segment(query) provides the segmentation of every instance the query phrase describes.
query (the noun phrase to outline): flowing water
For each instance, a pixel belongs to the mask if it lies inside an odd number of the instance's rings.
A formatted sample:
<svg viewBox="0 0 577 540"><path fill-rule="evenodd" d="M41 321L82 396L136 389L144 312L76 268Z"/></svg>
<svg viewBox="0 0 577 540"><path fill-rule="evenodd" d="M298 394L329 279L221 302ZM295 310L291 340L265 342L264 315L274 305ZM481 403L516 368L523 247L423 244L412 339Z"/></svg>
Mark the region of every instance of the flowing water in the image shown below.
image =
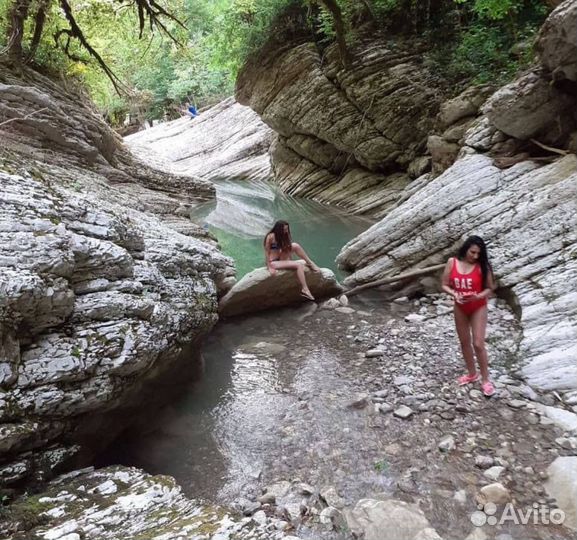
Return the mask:
<svg viewBox="0 0 577 540"><path fill-rule="evenodd" d="M265 181L220 180L216 182L217 199L195 209L191 216L192 220L206 227L218 238L222 251L234 259L237 267L237 277L240 278L253 269L264 265L263 239L276 220L283 219L290 223L293 240L300 243L307 252L319 266L332 269L340 279L344 274L335 266L335 259L340 250L348 241L368 228L373 222L365 218L349 215L341 210L311 201L293 198L284 194L271 184Z"/></svg>

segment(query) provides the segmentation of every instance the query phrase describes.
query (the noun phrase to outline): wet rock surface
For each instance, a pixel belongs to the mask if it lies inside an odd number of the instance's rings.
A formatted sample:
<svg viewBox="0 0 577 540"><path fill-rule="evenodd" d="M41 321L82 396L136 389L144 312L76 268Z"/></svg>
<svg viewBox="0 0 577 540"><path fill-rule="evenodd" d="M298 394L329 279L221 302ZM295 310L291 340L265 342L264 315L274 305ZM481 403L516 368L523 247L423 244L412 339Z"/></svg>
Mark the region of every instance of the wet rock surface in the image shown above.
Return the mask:
<svg viewBox="0 0 577 540"><path fill-rule="evenodd" d="M491 306L489 314L488 350L497 393L491 400L484 397L477 385L458 387L454 381L464 370L448 302L440 297L386 304L375 301L374 296L352 297L346 313L329 304L315 310L308 306L219 324L205 347L207 388L197 387L186 401L162 414L162 425L152 426L147 434L118 450L126 460L175 476L187 494L236 507L239 513L279 519L274 528L301 538L351 539L346 515L362 499L415 504L426 520L424 538L462 539L474 532L492 538L508 533L514 538L570 539L569 531L557 525L486 525L479 530L470 517L489 503L497 505L500 513L507 502L524 511L535 504L556 508L544 487L548 467L559 456L576 455L566 440L574 436L544 415L543 404L570 414L569 405L561 403L555 395L531 390L520 377L515 361L520 326L502 302ZM413 411L408 415L394 414L398 409ZM196 441L196 454L185 451ZM515 400L523 406L510 407ZM366 354L377 349L383 354Z"/></svg>

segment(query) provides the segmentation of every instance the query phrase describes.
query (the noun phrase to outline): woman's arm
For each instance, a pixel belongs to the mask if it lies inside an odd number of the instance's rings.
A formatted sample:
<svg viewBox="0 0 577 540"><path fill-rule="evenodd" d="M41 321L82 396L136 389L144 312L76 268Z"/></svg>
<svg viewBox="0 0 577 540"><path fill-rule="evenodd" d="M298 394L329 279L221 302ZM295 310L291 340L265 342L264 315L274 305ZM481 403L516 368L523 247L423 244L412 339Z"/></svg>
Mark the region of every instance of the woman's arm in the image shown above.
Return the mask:
<svg viewBox="0 0 577 540"><path fill-rule="evenodd" d="M453 258L449 258L445 266L443 273L441 285L443 291L449 294L458 300L459 296L457 292L451 287L450 280L450 275L453 264Z"/></svg>
<svg viewBox="0 0 577 540"><path fill-rule="evenodd" d="M487 279L487 287L483 291L476 295L475 294L475 299L481 299L488 298L492 296L495 289L496 289L496 285L493 273L490 269Z"/></svg>

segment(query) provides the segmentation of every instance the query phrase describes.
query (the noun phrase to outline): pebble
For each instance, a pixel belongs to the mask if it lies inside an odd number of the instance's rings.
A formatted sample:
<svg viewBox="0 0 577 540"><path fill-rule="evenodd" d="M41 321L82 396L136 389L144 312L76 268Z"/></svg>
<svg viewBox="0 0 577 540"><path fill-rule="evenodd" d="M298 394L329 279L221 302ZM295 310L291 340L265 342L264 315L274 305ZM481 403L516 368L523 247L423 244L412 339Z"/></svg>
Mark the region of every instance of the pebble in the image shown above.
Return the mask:
<svg viewBox="0 0 577 540"><path fill-rule="evenodd" d="M439 450L443 452L449 452L455 449L456 445L454 437L450 435L448 435L444 437L439 441L438 446Z"/></svg>
<svg viewBox="0 0 577 540"><path fill-rule="evenodd" d="M394 411L394 416L395 416L402 419L407 419L412 416L414 412L411 408L406 406L407 405L402 405Z"/></svg>
<svg viewBox="0 0 577 540"><path fill-rule="evenodd" d="M500 483L495 483L482 487L477 497L478 502L483 505L489 502L496 504L501 504L509 501L511 497L509 490Z"/></svg>
<svg viewBox="0 0 577 540"><path fill-rule="evenodd" d="M375 348L367 351L366 350L365 357L368 358L376 358L381 357L385 355L385 350L379 348Z"/></svg>
<svg viewBox="0 0 577 540"><path fill-rule="evenodd" d="M514 409L518 409L522 408L526 406L526 402L522 400L514 399L507 402L508 406Z"/></svg>
<svg viewBox="0 0 577 540"><path fill-rule="evenodd" d="M477 455L475 458L475 466L482 469L488 469L493 466L494 462L494 460L491 456L481 455Z"/></svg>
<svg viewBox="0 0 577 540"><path fill-rule="evenodd" d="M498 480L498 479L505 469L505 467L501 466L491 466L491 467L485 470L483 474L488 478L494 481Z"/></svg>

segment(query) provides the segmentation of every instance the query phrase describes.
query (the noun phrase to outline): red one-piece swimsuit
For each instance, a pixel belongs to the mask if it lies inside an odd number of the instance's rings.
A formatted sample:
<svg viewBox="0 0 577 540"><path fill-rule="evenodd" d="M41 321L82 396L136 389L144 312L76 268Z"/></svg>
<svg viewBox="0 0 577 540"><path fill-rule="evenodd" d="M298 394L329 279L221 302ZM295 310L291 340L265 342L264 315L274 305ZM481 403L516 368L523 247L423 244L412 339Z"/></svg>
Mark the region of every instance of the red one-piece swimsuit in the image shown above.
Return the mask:
<svg viewBox="0 0 577 540"><path fill-rule="evenodd" d="M462 296L472 295L481 293L483 289L482 271L480 265L476 264L471 272L464 274L460 273L457 266L457 259L455 256L450 275L450 283L452 288ZM487 305L487 301L484 297L483 299L471 301L466 303L454 303L464 313L469 316L483 306Z"/></svg>

